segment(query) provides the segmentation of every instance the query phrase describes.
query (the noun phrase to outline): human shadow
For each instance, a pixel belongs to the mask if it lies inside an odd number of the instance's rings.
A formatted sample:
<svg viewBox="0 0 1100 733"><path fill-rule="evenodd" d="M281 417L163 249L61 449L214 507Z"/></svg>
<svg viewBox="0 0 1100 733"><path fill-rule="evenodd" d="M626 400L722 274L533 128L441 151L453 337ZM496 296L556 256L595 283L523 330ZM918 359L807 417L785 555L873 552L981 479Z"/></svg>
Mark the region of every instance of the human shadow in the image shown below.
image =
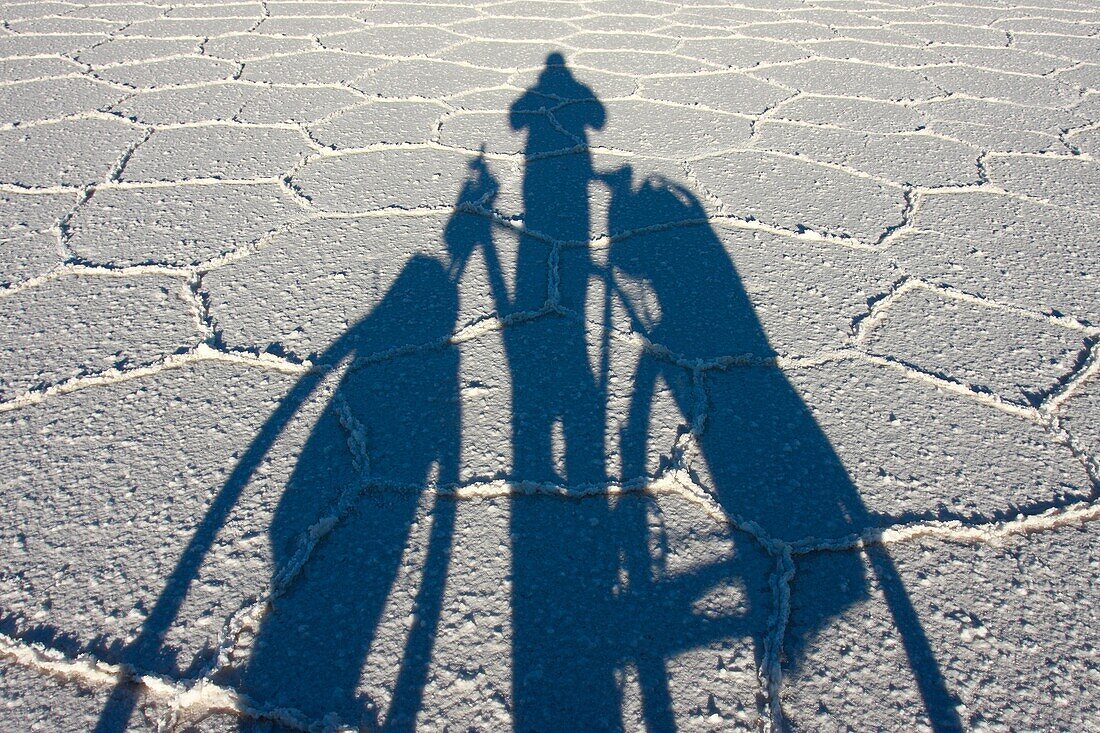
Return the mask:
<svg viewBox="0 0 1100 733"><path fill-rule="evenodd" d="M731 520L764 538L791 543L814 538L853 537L881 523L867 508L835 450L794 387L775 363L773 350L731 258L707 220L703 206L687 188L655 175L636 182L629 164L603 176L611 191L608 231L616 234L608 259L612 289L629 319L630 329L655 347L639 357L632 382L633 393L621 449L624 476L644 475L652 402L659 382L667 387L683 416L692 426L694 454L684 462ZM846 608L870 598L866 568L874 574L898 629L935 731L960 730L955 704L900 577L885 548L866 548L867 563L855 552L837 553L830 563L830 587L815 591L813 604L798 608L799 638L786 637L786 665L799 666L797 652L834 617ZM685 365L692 367L693 380L683 379Z"/></svg>
<svg viewBox="0 0 1100 733"><path fill-rule="evenodd" d="M457 349L442 345L455 329L458 304L456 277L435 257L413 256L370 314L349 329L321 358L326 365L350 361L321 422L310 434L274 513L269 531L275 567L271 604L258 629L246 667L236 681L243 692L274 707L295 709L313 721L332 713L364 729L411 730L423 691L445 586L455 512L454 500L436 497L428 501L431 527L422 562L422 578L414 603L418 617L405 642L388 661L398 670L388 708L357 694L359 680L418 515L423 491L457 483L461 428ZM330 521L336 524L309 556L308 568L298 572L306 558L301 543ZM407 354L370 359L406 344L430 346ZM331 487L344 487L343 496Z"/></svg>
<svg viewBox="0 0 1100 733"><path fill-rule="evenodd" d="M467 232L447 237L456 247L443 258L416 254L408 260L376 306L315 359L316 366L289 390L267 419L212 502L133 644L123 653L123 660L137 664L159 654L162 642L217 535L284 430L321 388L326 373L342 373L303 447L272 516L269 532L273 573L245 666L222 673L217 680L234 686L269 712L260 722L242 719L242 729L277 725L282 716L317 721L333 714L366 730L412 730L421 701L444 594L455 513L454 501L424 492L457 483L461 427L457 348L448 342L457 327L458 284L475 239ZM430 527L421 563L421 581L413 602L417 617L400 648L388 648L395 677L388 706L358 693L360 675L377 632L415 522L427 511ZM100 717L97 731L125 728L135 697L115 695ZM481 174L465 182L456 205L485 200L496 181Z"/></svg>
<svg viewBox="0 0 1100 733"><path fill-rule="evenodd" d="M606 110L590 89L576 79L559 54L551 54L536 83L511 105L511 127L524 131L523 222L510 286L486 215L498 186L482 156L473 161L444 232L447 257L412 256L377 305L315 360L322 368L300 378L265 422L214 499L123 661L137 663L156 654L206 556L245 488L292 419L322 390L326 372L338 375L275 509L269 531L274 571L247 662L221 679L271 710L294 709L311 721L336 718L368 730L412 730L423 697L444 598L456 503L431 490L458 484L462 425L458 351L450 338L457 326L460 278L473 251L482 251L510 381L511 699L513 726L519 731L624 730L624 668L636 670L642 719L649 730L675 730L677 708L670 672L672 657L737 638L752 638L759 665L770 599L704 614L699 601L726 583L766 587L775 566L756 563L750 533L734 531L725 558L675 573L663 566L654 547L651 517L661 510L653 494L613 495L607 487L653 479L651 435L658 392L667 392L690 428L694 455L680 456L733 524L787 542L810 536L846 537L876 525L830 442L781 370L731 257L691 192L669 180L648 178L636 183L630 166L598 175L588 145L588 131L606 125ZM896 569L886 552L872 549L870 564L900 631L936 730L953 730L952 701ZM392 594L418 519L426 511L432 520L420 551L415 621L399 641L377 648L384 606ZM835 583L798 622L805 635L815 634L841 611L869 598L869 579L859 554L843 553L836 562ZM651 343L628 365L628 412L609 436L610 344L614 311L626 313L627 328ZM604 264L592 256L590 194L597 185L611 191L608 230L615 234ZM389 702L367 699L357 690L367 655L382 654L393 673ZM128 719L128 698L115 695L99 721L101 733ZM609 445L616 443L621 457L619 475L611 475ZM699 369L731 355L737 367Z"/></svg>
<svg viewBox="0 0 1100 733"><path fill-rule="evenodd" d="M551 54L535 85L514 102L509 113L511 126L527 132L522 183L524 228L517 257L514 292L507 292L493 248L485 253L497 312L510 316L551 308L545 317L523 321L503 331L502 337L511 383L512 477L522 482L568 486L575 490L605 483L605 391L590 367L583 314L564 314L556 309L563 300L584 306L589 274L583 265L562 276L557 260L561 244L586 242L590 232L589 187L594 175L587 147L587 128L602 128L606 112L592 91L575 79L559 54ZM609 612L617 571L617 550L607 536L611 509L606 496L547 501L545 497L529 496L512 501L510 520L512 546L512 692L514 724L517 730L551 730L564 724L576 730L605 729L618 710L608 703L616 698L614 639L601 632L599 616Z"/></svg>

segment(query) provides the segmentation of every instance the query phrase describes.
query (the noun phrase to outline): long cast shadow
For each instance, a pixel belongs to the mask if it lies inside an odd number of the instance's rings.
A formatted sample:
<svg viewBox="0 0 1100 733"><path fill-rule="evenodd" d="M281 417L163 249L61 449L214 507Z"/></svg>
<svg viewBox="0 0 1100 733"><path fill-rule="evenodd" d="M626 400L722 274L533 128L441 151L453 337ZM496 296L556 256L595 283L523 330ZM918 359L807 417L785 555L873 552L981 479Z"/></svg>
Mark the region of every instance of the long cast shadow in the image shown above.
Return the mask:
<svg viewBox="0 0 1100 733"><path fill-rule="evenodd" d="M511 107L510 124L527 132L523 181L524 225L511 289L507 284L488 219L465 210L491 201L497 184L480 158L474 162L445 233L450 258L412 257L375 309L324 351L320 365L350 364L304 447L274 515L269 532L275 566L270 610L262 618L247 665L230 682L273 707L294 708L315 719L332 712L367 729L412 730L422 700L446 580L455 509L453 500L431 500L432 524L416 599L420 617L390 661L398 672L388 708L357 695L357 683L427 488L457 483L461 431L458 352L446 345L384 360L362 359L403 345L443 343L456 327L459 279L472 250L483 249L492 297L500 315L542 314L512 323L501 332L512 389L512 479L520 490L511 502L513 723L517 730L622 730L623 667L637 669L644 721L650 730L675 729L668 665L671 656L757 631L760 608L715 618L698 613L694 604L713 587L751 572L737 557L671 577L654 563L647 526L651 498L619 499L583 489L646 475L654 398L664 384L688 424L697 419L701 388L712 400L696 440L709 488L728 516L754 521L773 537L836 536L860 531L875 523L822 430L780 370L764 364L705 374L703 384L671 360L643 352L634 366L629 411L620 429L622 475L608 476L608 344L591 344L584 324L597 320L605 337L611 329L612 300L628 314L631 328L689 361L733 354L774 354L728 253L709 225L667 226L670 222L706 221L705 213L691 192L669 181L648 178L637 185L629 167L597 176L587 146L588 130L604 127L607 113L592 91L575 79L560 55L552 54L537 82ZM124 660L135 663L155 656L218 532L278 437L321 384L321 374L309 374L291 389L262 427L213 501ZM870 564L896 621L936 731L960 728L950 695L895 567L885 551L875 550ZM835 591L799 624L811 634L869 593L863 562L852 552L838 560ZM613 244L605 268L588 251L591 187L610 188L609 231L634 232ZM131 714L133 697L114 695L96 730L116 730ZM339 515L300 574L304 542ZM568 486L574 497L526 496L530 484ZM417 490L374 491L376 475ZM603 309L589 305L597 280L604 286ZM348 431L368 443L369 466L360 447L347 445Z"/></svg>
<svg viewBox="0 0 1100 733"><path fill-rule="evenodd" d="M669 226L678 222L698 222L706 219L702 205L688 189L660 177L650 177L635 185L631 166L624 166L604 177L611 189L609 232L638 232L613 244L608 260L614 277L645 284L633 294L615 288L633 329L686 363L712 363L722 357L745 357L741 366L703 373L704 384L689 384L672 359L642 355L632 381L634 391L622 448L625 475L644 473L651 405L659 379L667 386L684 417L700 426L695 435L707 487L729 517L757 524L771 537L790 542L809 537L842 537L859 533L880 523L868 510L830 442L782 371L767 361L775 355L727 251L709 225ZM934 731L961 730L956 707L896 568L884 547L868 550L869 563L899 631ZM855 552L837 554L832 565L831 588L811 610L802 609L798 624L806 636L814 634L845 608L869 598L863 560ZM710 403L700 417L698 389L704 387ZM801 660L788 658L789 666Z"/></svg>
<svg viewBox="0 0 1100 733"><path fill-rule="evenodd" d="M444 591L455 513L453 500L433 500L431 529L423 562L423 578L415 600L419 619L393 663L398 670L392 698L383 719L378 704L357 695L357 684L421 502L418 490L380 490L373 484L380 476L387 486L433 488L457 483L461 429L457 349L443 344L455 331L458 308L458 283L471 249L449 253L448 262L419 254L409 259L377 306L316 358L320 369L305 376L291 388L261 428L208 508L135 640L126 648L121 661L137 665L156 656L217 536L281 433L321 385L325 369L344 368L343 376L307 440L275 510L269 533L274 568L267 614L263 615L246 668L229 681L271 710L292 709L318 720L332 712L369 730L412 730L424 687ZM96 731L124 730L137 698L116 693L101 714ZM483 199L491 180L473 178L462 190L459 203ZM438 345L386 359L368 358L409 345ZM311 555L312 544L333 525ZM308 572L301 568L308 554Z"/></svg>
<svg viewBox="0 0 1100 733"><path fill-rule="evenodd" d="M337 427L315 426L275 511L270 530L276 576L272 582L276 595L257 632L246 668L237 683L245 693L272 706L296 709L315 721L332 712L366 729L411 730L423 691L445 585L455 512L454 500L436 498L431 505L431 528L423 563L423 578L415 601L419 617L394 665L400 670L384 720L376 701L361 699L356 690L422 500L418 491L380 490L370 484L377 477L389 484L427 489L457 483L461 429L457 350L450 346L364 363L353 361L409 344L434 344L446 340L455 330L458 305L457 276L433 257L413 256L374 310L342 336L324 355L322 364L353 360L336 389L335 404L325 408L325 419L338 421L369 448L369 462L358 481L345 469L363 459L345 448ZM335 516L342 502L348 511L310 555L308 566L282 594L283 576L304 560L296 545L318 523ZM360 487L344 501L330 495L340 487Z"/></svg>
<svg viewBox="0 0 1100 733"><path fill-rule="evenodd" d="M616 698L614 640L601 631L599 618L609 612L617 573L617 550L607 536L610 510L606 496L572 501L525 496L511 503L513 721L517 730L551 730L565 725L577 731L606 729L618 711L607 702ZM587 128L601 129L607 115L593 93L572 76L559 55L551 55L536 84L511 105L511 127L528 132L522 186L525 229L550 240L521 237L515 275L516 293L506 293L491 249L486 252L497 310L506 314L562 302L585 304L588 274L583 265L558 278L555 244L587 241L590 229L588 186L594 175L586 146ZM512 475L522 481L572 486L599 485L605 481L605 391L590 367L583 319L553 314L504 330L502 337L512 385ZM563 100L573 100L568 117L548 113ZM562 154L546 154L570 145L579 149Z"/></svg>

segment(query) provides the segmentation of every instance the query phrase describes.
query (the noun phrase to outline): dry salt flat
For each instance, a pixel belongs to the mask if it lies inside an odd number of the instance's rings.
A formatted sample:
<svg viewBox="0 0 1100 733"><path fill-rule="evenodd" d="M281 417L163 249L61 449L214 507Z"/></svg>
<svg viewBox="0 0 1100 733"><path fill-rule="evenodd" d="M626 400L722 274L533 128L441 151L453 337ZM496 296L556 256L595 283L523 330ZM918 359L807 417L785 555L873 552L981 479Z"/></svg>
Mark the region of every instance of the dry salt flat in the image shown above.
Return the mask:
<svg viewBox="0 0 1100 733"><path fill-rule="evenodd" d="M744 0L729 4L639 0L454 2L2 1L0 15L0 730L133 731L439 730L1100 731L1100 163L1100 7L1089 0Z"/></svg>

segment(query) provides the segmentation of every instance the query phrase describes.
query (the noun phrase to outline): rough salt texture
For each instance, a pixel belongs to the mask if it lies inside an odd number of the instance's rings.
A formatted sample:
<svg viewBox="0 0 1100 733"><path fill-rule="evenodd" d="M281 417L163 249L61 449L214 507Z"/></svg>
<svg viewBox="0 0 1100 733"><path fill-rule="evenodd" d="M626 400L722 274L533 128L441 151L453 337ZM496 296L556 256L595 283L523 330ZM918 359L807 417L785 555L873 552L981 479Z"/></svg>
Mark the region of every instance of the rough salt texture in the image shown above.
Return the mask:
<svg viewBox="0 0 1100 733"><path fill-rule="evenodd" d="M0 688L5 704L0 711L0 720L6 729L34 731L79 731L94 728L105 705L111 697L132 698L133 692L125 689L114 691L100 685L86 685L44 672L27 668L10 659L0 660ZM156 730L156 722L161 713L151 701L141 701L138 712L128 722L116 718L110 721L121 730L148 733Z"/></svg>
<svg viewBox="0 0 1100 733"><path fill-rule="evenodd" d="M1100 711L1096 633L1100 394L1100 9L1085 0L986 3L796 0L719 5L643 0L449 2L40 1L0 3L0 694L0 728L14 730L254 731L336 729L910 731L1095 730ZM543 64L560 52L572 77Z"/></svg>
<svg viewBox="0 0 1100 733"><path fill-rule="evenodd" d="M1095 340L1084 332L1071 330L1024 312L1005 309L995 313L982 313L980 302L954 298L935 290L921 288L901 293L891 305L879 328L869 329L864 341L867 350L893 357L916 368L988 391L1014 402L1037 404L1077 370ZM997 336L1008 331L1018 335L1010 343Z"/></svg>
<svg viewBox="0 0 1100 733"><path fill-rule="evenodd" d="M60 278L9 296L0 319L0 330L5 347L0 350L0 370L5 375L0 382L0 396L8 398L32 388L46 388L61 381L108 370L141 366L197 344L203 336L190 292L182 278L163 276L126 278L107 276L76 276Z"/></svg>
<svg viewBox="0 0 1100 733"><path fill-rule="evenodd" d="M1097 646L1090 628L1100 591L1096 525L1016 538L997 548L924 540L892 548L891 557L943 675L947 679L966 730L1008 731L1034 727L1041 718L1041 727L1093 730L1100 706L1089 688L1097 676ZM792 588L791 637L787 652L801 659L784 684L783 702L792 731L864 729L908 731L934 729L919 702L915 675L888 600L898 589L885 587L882 556L874 553L860 562L872 580L868 602L834 620L830 633L810 641L799 638L802 625L827 603L833 575L843 564L845 556L827 553L801 560Z"/></svg>

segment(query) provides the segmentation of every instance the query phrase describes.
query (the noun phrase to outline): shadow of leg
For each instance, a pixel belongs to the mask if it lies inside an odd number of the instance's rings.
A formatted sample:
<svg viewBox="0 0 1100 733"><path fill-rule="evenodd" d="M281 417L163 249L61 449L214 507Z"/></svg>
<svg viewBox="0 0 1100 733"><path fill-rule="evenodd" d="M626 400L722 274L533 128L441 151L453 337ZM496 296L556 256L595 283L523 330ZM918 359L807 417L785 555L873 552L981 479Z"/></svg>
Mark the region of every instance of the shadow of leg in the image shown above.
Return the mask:
<svg viewBox="0 0 1100 733"><path fill-rule="evenodd" d="M389 731L413 731L416 727L416 715L420 708L427 679L435 640L441 615L451 552L457 507L454 499L437 496L432 513L432 526L422 575L414 606L417 618L406 642L393 698L382 730Z"/></svg>

